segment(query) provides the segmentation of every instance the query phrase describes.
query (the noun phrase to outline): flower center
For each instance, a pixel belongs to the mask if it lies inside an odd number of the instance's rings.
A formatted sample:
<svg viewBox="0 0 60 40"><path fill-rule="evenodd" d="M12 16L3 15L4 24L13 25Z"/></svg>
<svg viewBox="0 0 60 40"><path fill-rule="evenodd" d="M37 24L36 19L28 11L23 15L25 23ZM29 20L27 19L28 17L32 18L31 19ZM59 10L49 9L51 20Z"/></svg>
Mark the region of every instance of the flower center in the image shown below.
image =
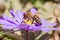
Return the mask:
<svg viewBox="0 0 60 40"><path fill-rule="evenodd" d="M25 20L25 23L31 25L32 24L32 20Z"/></svg>

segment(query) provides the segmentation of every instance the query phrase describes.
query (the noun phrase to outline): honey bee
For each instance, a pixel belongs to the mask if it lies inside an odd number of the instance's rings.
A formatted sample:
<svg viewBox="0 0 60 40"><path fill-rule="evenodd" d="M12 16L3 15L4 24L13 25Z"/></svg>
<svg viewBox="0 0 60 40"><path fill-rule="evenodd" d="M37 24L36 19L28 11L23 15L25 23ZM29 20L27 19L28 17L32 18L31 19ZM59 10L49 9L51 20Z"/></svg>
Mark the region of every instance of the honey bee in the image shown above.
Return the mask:
<svg viewBox="0 0 60 40"><path fill-rule="evenodd" d="M32 13L30 12L26 12L28 13L24 14L24 23L31 24L37 23L35 24L37 25L41 25L42 24L40 18L36 15L32 15Z"/></svg>
<svg viewBox="0 0 60 40"><path fill-rule="evenodd" d="M26 12L28 13L24 14L24 23L28 24L32 24L32 16L31 12Z"/></svg>
<svg viewBox="0 0 60 40"><path fill-rule="evenodd" d="M35 25L40 26L42 23L40 19L37 15L34 15L33 17L33 21L35 21Z"/></svg>
<svg viewBox="0 0 60 40"><path fill-rule="evenodd" d="M32 16L31 12L27 12L29 13L24 14L24 19L31 19L32 17Z"/></svg>

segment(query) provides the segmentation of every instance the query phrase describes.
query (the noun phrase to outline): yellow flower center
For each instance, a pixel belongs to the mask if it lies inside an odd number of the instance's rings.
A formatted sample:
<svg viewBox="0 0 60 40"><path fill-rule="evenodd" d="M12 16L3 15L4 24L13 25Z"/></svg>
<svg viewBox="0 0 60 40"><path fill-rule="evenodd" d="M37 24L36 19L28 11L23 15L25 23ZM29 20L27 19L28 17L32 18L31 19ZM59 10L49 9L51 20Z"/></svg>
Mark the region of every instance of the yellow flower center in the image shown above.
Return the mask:
<svg viewBox="0 0 60 40"><path fill-rule="evenodd" d="M25 20L25 23L31 25L32 24L32 20Z"/></svg>

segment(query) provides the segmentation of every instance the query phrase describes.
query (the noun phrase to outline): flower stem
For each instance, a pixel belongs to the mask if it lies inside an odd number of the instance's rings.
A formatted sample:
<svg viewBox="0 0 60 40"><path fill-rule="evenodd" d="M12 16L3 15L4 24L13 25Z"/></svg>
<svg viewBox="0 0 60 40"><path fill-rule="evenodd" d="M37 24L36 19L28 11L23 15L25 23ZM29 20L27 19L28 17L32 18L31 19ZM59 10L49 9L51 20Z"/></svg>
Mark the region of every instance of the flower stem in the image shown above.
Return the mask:
<svg viewBox="0 0 60 40"><path fill-rule="evenodd" d="M28 31L27 29L26 32L26 40L29 40Z"/></svg>

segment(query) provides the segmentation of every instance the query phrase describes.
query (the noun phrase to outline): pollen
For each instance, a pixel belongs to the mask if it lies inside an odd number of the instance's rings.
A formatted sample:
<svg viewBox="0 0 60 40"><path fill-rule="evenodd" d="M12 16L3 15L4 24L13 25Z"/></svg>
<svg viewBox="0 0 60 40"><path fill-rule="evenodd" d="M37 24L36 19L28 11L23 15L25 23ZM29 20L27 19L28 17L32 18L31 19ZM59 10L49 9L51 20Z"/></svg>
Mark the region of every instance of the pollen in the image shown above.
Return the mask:
<svg viewBox="0 0 60 40"><path fill-rule="evenodd" d="M27 20L29 21L25 20L26 24L32 25L30 24L32 24L32 20Z"/></svg>

